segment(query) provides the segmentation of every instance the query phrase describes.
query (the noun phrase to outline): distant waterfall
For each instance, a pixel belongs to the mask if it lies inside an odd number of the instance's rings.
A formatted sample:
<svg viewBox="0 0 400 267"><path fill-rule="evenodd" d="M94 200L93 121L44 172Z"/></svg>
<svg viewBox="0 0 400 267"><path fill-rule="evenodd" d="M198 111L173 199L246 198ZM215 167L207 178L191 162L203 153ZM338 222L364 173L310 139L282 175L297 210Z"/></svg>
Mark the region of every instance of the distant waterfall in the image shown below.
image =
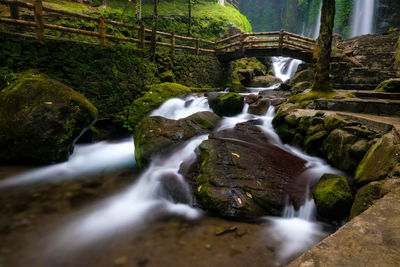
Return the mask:
<svg viewBox="0 0 400 267"><path fill-rule="evenodd" d="M354 3L352 13L351 33L350 37L353 37L368 34L374 33L374 18L375 4L375 0L356 0Z"/></svg>

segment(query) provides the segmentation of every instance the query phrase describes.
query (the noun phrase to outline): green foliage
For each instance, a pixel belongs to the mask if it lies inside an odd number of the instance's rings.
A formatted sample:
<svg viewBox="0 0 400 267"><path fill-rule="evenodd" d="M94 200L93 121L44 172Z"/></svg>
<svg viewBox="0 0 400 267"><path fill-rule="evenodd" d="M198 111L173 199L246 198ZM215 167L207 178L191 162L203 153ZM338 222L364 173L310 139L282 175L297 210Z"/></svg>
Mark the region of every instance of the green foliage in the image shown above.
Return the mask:
<svg viewBox="0 0 400 267"><path fill-rule="evenodd" d="M336 0L336 10L335 21L334 32L338 32L342 34L344 37L348 37L350 33L350 28L349 23L350 25L350 15L352 10L353 4L353 0Z"/></svg>

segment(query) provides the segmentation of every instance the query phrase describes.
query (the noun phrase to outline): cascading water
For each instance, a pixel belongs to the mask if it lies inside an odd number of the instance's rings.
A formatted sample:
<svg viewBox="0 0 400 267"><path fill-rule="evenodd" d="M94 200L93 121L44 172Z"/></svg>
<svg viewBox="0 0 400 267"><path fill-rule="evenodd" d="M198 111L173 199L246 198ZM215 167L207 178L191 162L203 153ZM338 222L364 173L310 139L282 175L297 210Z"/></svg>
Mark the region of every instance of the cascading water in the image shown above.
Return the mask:
<svg viewBox="0 0 400 267"><path fill-rule="evenodd" d="M362 35L374 33L374 16L375 4L375 0L355 0L352 11L351 33L350 37L354 37Z"/></svg>
<svg viewBox="0 0 400 267"><path fill-rule="evenodd" d="M134 144L131 138L116 143L100 142L95 144L85 145L77 145L74 150L68 161L66 162L40 168L0 181L0 188L4 187L19 186L35 183L43 182L57 181L101 173L120 169L135 166L136 163L134 157Z"/></svg>
<svg viewBox="0 0 400 267"><path fill-rule="evenodd" d="M177 215L190 219L196 219L203 213L199 210L192 207L192 195L191 188L179 172L180 167L183 162L194 161L196 157L195 149L209 137L205 135L194 138L177 148L170 154L154 158L149 166L142 174L135 183L123 192L79 212L78 217L60 229L53 235L50 253L62 253L69 250L74 250L124 230L128 227L139 229L146 226L148 222L163 216ZM270 217L265 219L273 223L269 231L282 246L277 256L283 260L313 245L325 235L319 224L315 223L315 204L307 194L305 203L298 211L289 203L285 208L282 218ZM224 117L218 130L232 128L238 123L250 120L257 120L260 128L270 136L272 141L275 145L287 150L306 160L308 169L302 174L315 182L323 173L333 173L337 172L317 158L308 156L298 150L283 144L273 129L272 122L274 115L274 108L270 107L267 113L263 116L258 116L247 113L248 105L246 104L241 114L234 117ZM97 164L102 165L109 161L113 162L118 161L124 162L128 156L132 165L134 147L130 139L129 153L122 153L127 147L122 150L117 148L114 154L97 148L113 146L111 144L103 143L86 146L78 146L73 156L64 168L72 168L77 172L83 173L91 169L98 169L98 167L86 168L88 155L99 154L100 158L107 156L107 160L102 161ZM178 119L198 112L210 110L206 97L197 95L181 99L175 98L167 101L158 109L152 112L152 115L162 116L171 119ZM252 88L253 94L267 88ZM56 175L54 171L49 167L51 171L48 177ZM53 166L57 171L62 164ZM32 172L31 176L41 176ZM275 85L268 89L275 89ZM99 161L92 158L93 162ZM120 152L120 158L116 158Z"/></svg>
<svg viewBox="0 0 400 267"><path fill-rule="evenodd" d="M296 72L298 67L302 62L303 61L295 59L284 57L272 57L272 60L275 78L276 77L280 79L284 82L285 82L294 76L295 72Z"/></svg>

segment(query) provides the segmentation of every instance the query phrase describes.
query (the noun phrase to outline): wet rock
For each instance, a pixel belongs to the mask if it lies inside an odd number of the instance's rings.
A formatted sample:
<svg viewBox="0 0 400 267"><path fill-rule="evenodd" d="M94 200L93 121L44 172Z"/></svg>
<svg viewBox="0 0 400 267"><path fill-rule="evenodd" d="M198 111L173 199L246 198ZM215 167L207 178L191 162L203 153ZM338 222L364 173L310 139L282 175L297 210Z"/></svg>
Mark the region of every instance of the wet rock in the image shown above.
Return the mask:
<svg viewBox="0 0 400 267"><path fill-rule="evenodd" d="M304 82L308 82L312 83L313 82L315 73L314 72L312 69L307 69L297 72L296 73L292 79L290 80L289 85L293 86L299 83Z"/></svg>
<svg viewBox="0 0 400 267"><path fill-rule="evenodd" d="M139 167L145 167L149 162L151 156L169 149L171 146L179 144L195 136L208 133L216 127L220 119L220 117L211 112L200 112L179 120L172 120L157 116L155 117L148 117L142 120L135 128L135 157Z"/></svg>
<svg viewBox="0 0 400 267"><path fill-rule="evenodd" d="M271 105L273 106L277 106L281 104L286 101L286 98L268 98L262 97L253 103L249 105L248 113L256 115L265 115Z"/></svg>
<svg viewBox="0 0 400 267"><path fill-rule="evenodd" d="M378 181L386 178L399 162L400 158L400 145L395 141L395 137L392 133L388 133L378 140L368 151L356 170L354 180L357 186L361 186L373 181Z"/></svg>
<svg viewBox="0 0 400 267"><path fill-rule="evenodd" d="M255 102L260 98L261 98L261 96L253 94L249 94L251 95L248 95L245 97L245 101L247 104L251 104Z"/></svg>
<svg viewBox="0 0 400 267"><path fill-rule="evenodd" d="M237 73L240 83L244 85L245 86L249 86L251 81L253 80L254 74L253 70L247 69L240 69L242 70L238 70Z"/></svg>
<svg viewBox="0 0 400 267"><path fill-rule="evenodd" d="M252 79L247 86L252 87L268 87L278 83L279 83L283 82L278 78L275 77L271 75L266 75L268 76L256 76L252 78Z"/></svg>
<svg viewBox="0 0 400 267"><path fill-rule="evenodd" d="M349 173L353 173L362 159L368 148L368 140L365 139L361 140L356 136L341 129L334 129L324 141L323 146L323 150L326 157L329 161L333 163L336 167Z"/></svg>
<svg viewBox="0 0 400 267"><path fill-rule="evenodd" d="M81 134L95 122L97 115L97 109L82 95L63 84L44 75L30 73L20 77L15 83L0 92L0 161L5 162L46 163L66 161L73 149L74 144Z"/></svg>
<svg viewBox="0 0 400 267"><path fill-rule="evenodd" d="M210 106L215 113L220 116L233 116L238 114L242 112L244 105L244 96L240 95L237 93L225 93L221 94L211 93L208 96L208 101Z"/></svg>
<svg viewBox="0 0 400 267"><path fill-rule="evenodd" d="M388 79L390 80L386 80L379 84L379 86L374 90L377 91L392 92L396 93L400 93L400 79Z"/></svg>
<svg viewBox="0 0 400 267"><path fill-rule="evenodd" d="M305 192L292 191L289 185L306 169L304 160L276 146L272 138L262 132L260 128L250 123L239 123L234 129L226 130L215 134L200 145L200 170L195 182L194 190L201 205L206 209L220 216L240 218L253 218L263 215L280 215L287 195L299 202L295 204L300 204Z"/></svg>
<svg viewBox="0 0 400 267"><path fill-rule="evenodd" d="M304 82L300 82L295 84L291 87L290 91L293 95L298 94L303 92L307 89L311 88L312 84L311 82L306 81Z"/></svg>
<svg viewBox="0 0 400 267"><path fill-rule="evenodd" d="M322 218L331 219L338 219L345 218L349 216L351 207L354 199L352 191L345 177L339 175L329 174L324 174L319 181L313 193L314 199L317 207L318 213Z"/></svg>

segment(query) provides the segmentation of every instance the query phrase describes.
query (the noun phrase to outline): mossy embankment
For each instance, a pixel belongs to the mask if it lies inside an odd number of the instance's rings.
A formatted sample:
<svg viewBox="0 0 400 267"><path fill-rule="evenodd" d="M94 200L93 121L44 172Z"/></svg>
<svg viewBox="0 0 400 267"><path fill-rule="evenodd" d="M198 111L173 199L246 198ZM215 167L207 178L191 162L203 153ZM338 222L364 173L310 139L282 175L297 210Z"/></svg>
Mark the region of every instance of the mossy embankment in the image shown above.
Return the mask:
<svg viewBox="0 0 400 267"><path fill-rule="evenodd" d="M227 82L224 73L224 66L212 55L205 55L177 54L173 60L166 54L157 54L156 61L152 63L148 54L135 48L124 46L112 46L102 47L98 45L70 41L52 40L39 41L35 39L15 37L0 32L0 60L3 64L0 68L0 90L4 88L14 80L18 73L33 69L62 82L87 97L99 110L99 118L110 118L120 125L126 125L128 110L133 101L141 97L150 90L152 85L160 83L164 72L171 72L174 82L197 88L216 88L223 87Z"/></svg>

